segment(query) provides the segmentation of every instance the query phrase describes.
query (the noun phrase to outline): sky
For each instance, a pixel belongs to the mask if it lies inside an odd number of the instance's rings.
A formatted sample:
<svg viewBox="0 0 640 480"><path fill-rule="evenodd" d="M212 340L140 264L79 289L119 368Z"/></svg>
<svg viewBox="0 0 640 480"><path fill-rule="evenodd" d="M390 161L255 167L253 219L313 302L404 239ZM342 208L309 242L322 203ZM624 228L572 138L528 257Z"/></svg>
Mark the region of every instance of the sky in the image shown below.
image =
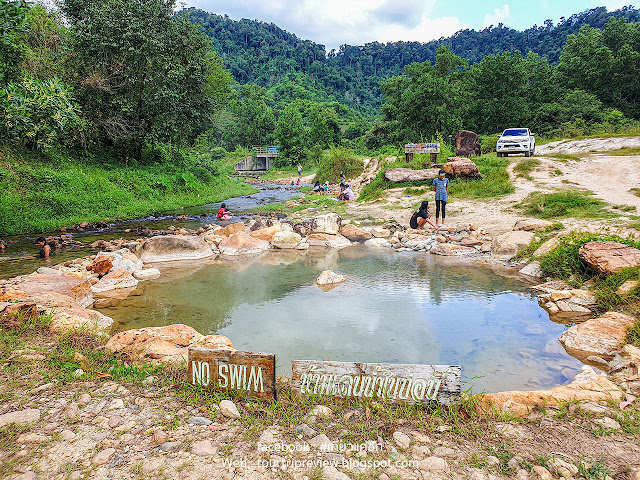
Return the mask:
<svg viewBox="0 0 640 480"><path fill-rule="evenodd" d="M557 23L559 19L598 6L605 6L611 11L626 5L640 6L640 0L405 0L186 0L186 4L216 14L226 14L236 20L243 18L273 23L301 38L325 45L328 51L343 44L358 45L375 41L384 42L405 40L425 42L442 37L447 37L464 28L479 29L500 23L518 30L523 30L536 24L541 26L547 18Z"/></svg>

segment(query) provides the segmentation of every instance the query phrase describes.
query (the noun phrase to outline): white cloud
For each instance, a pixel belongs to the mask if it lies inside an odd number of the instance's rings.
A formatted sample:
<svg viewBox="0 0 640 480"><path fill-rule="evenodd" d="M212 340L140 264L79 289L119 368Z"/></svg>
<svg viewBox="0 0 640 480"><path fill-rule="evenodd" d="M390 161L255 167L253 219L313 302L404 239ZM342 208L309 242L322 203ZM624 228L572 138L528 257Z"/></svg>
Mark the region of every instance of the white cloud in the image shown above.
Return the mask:
<svg viewBox="0 0 640 480"><path fill-rule="evenodd" d="M489 13L485 15L483 23L483 27L487 27L491 25L496 25L496 26L500 23L505 23L505 19L506 20L510 18L510 5L506 4L501 7L495 8L493 13Z"/></svg>
<svg viewBox="0 0 640 480"><path fill-rule="evenodd" d="M273 23L297 36L325 45L327 49L338 48L340 44L360 45L371 41L427 41L450 35L465 27L456 17L432 18L431 12L437 0L273 0L269 1L251 0L190 0L187 4L217 14L227 14L234 19L248 18Z"/></svg>
<svg viewBox="0 0 640 480"><path fill-rule="evenodd" d="M592 0L593 6L603 6L607 7L608 11L611 11L619 9L625 6L632 5L632 0Z"/></svg>

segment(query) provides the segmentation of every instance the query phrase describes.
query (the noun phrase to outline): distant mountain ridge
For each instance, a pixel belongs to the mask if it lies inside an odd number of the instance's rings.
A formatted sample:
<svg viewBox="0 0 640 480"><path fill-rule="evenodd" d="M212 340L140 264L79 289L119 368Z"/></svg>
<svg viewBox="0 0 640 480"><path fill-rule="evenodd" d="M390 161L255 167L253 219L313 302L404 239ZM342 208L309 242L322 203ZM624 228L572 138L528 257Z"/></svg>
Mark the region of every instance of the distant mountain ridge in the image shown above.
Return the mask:
<svg viewBox="0 0 640 480"><path fill-rule="evenodd" d="M437 48L441 45L449 46L454 53L474 63L482 60L485 56L518 50L525 54L532 51L547 59L552 64L557 64L568 35L577 33L584 24L601 30L611 18L640 22L640 10L630 6L611 12L604 7L593 8L560 20L556 25L550 20L521 32L503 25L493 26L478 31L469 29L461 30L452 36L424 43L399 41L386 43L373 42L360 46L342 45L338 51L325 52L325 46L309 40L304 40L272 23L243 19L239 21L193 8L184 10L179 13L189 15L193 22L200 23L236 80L241 84L254 83L266 88L272 88L283 82L297 85L305 89L316 99L339 101L368 114L376 113L383 102L378 85L380 81L402 73L405 66L414 62L434 61Z"/></svg>

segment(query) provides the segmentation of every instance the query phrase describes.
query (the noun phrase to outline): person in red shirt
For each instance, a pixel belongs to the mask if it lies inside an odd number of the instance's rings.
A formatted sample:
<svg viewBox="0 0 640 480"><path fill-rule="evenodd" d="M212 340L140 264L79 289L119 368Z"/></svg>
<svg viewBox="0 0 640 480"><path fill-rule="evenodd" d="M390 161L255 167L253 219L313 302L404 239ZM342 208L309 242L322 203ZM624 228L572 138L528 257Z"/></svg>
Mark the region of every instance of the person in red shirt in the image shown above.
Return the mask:
<svg viewBox="0 0 640 480"><path fill-rule="evenodd" d="M226 209L226 204L222 203L220 208L217 214L217 219L220 220L227 220L231 218L232 214L232 213L227 210Z"/></svg>

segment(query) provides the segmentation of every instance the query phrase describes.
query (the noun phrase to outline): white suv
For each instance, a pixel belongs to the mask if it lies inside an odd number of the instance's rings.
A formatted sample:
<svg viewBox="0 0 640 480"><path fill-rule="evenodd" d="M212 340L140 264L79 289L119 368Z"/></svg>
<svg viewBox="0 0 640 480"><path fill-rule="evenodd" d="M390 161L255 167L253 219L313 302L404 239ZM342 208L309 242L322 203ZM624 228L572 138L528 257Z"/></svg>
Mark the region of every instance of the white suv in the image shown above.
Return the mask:
<svg viewBox="0 0 640 480"><path fill-rule="evenodd" d="M528 157L535 154L535 138L528 128L510 128L503 131L502 135L498 135L498 139L496 147L497 155L499 157L505 157L512 153L524 153L525 157Z"/></svg>

